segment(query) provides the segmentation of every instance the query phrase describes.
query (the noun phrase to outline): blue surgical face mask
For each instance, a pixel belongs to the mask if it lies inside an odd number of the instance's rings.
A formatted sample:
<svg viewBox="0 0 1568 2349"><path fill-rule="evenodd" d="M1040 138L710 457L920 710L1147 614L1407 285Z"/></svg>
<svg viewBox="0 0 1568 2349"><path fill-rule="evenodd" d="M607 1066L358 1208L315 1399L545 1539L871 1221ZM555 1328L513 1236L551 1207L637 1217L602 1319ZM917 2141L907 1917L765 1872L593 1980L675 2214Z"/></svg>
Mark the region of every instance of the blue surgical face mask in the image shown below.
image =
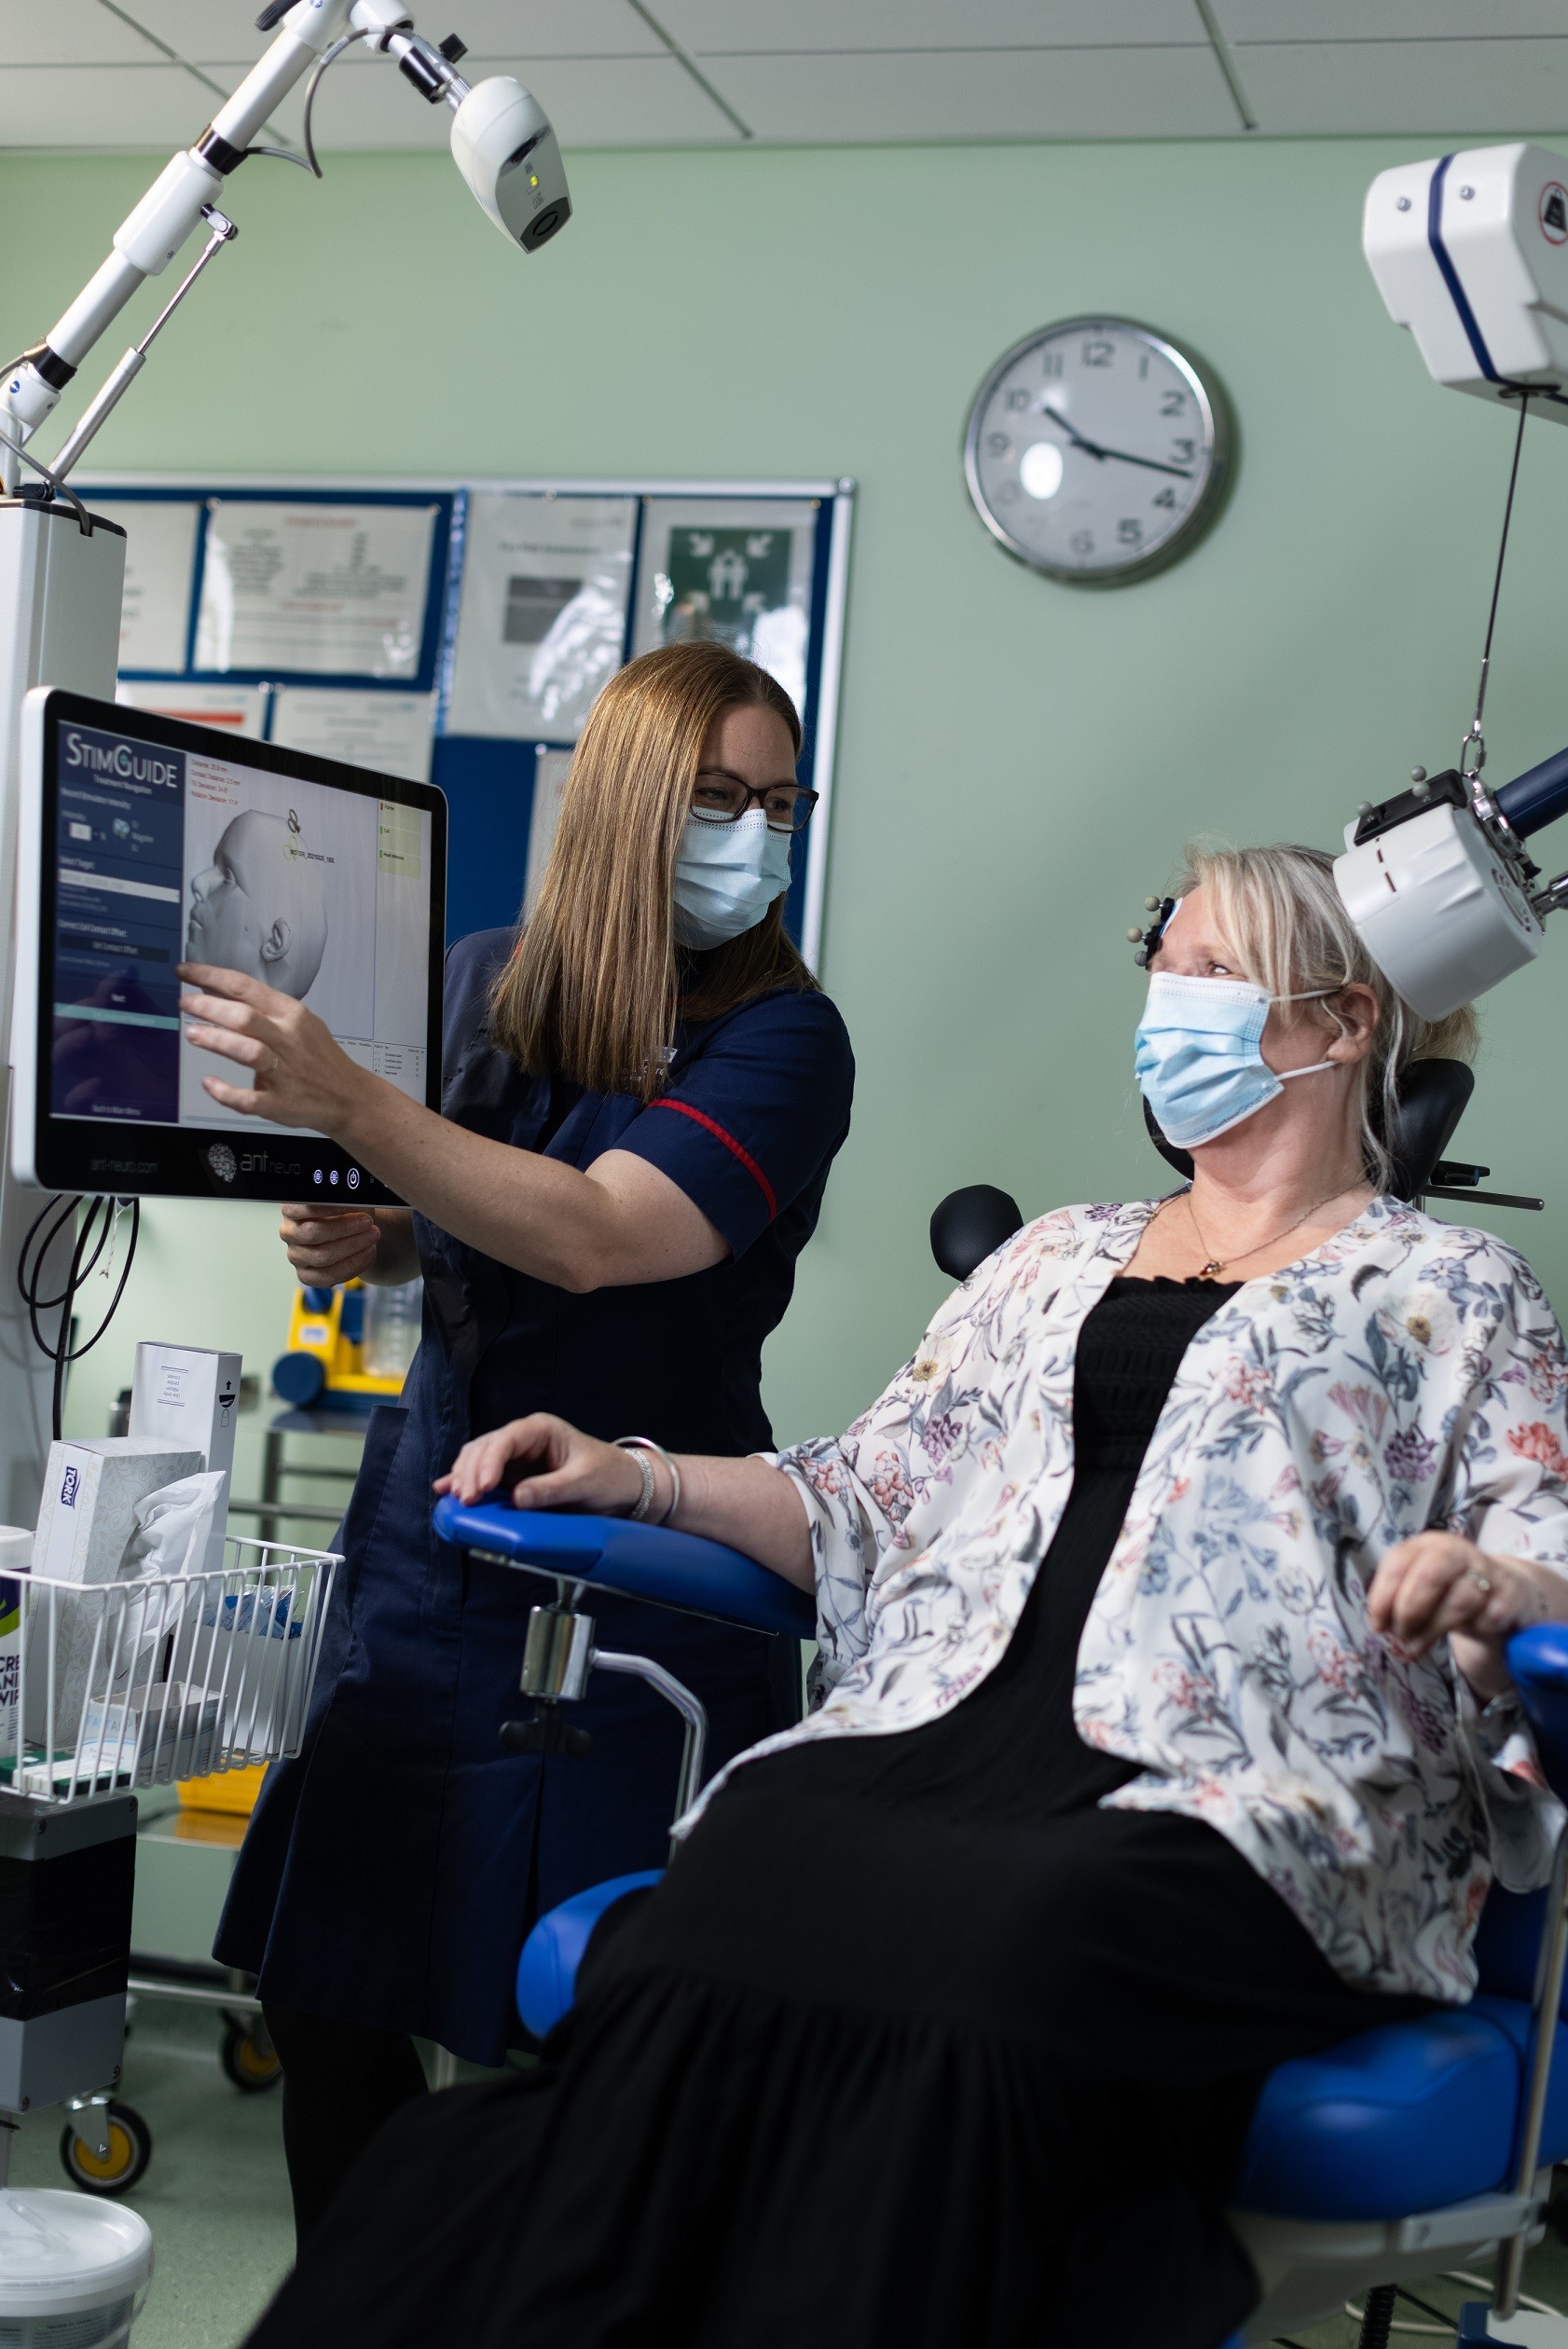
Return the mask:
<svg viewBox="0 0 1568 2349"><path fill-rule="evenodd" d="M1135 1068L1145 1100L1167 1140L1182 1149L1209 1142L1233 1128L1280 1095L1285 1081L1335 1065L1327 1060L1283 1072L1272 1071L1261 1057L1260 1041L1271 1003L1314 999L1336 990L1312 991L1311 995L1272 997L1250 982L1155 972L1149 979L1147 1007L1136 1032Z"/></svg>
<svg viewBox="0 0 1568 2349"><path fill-rule="evenodd" d="M791 833L771 831L762 808L753 808L735 820L716 823L690 815L673 876L674 932L679 944L705 950L721 944L754 927L789 886Z"/></svg>

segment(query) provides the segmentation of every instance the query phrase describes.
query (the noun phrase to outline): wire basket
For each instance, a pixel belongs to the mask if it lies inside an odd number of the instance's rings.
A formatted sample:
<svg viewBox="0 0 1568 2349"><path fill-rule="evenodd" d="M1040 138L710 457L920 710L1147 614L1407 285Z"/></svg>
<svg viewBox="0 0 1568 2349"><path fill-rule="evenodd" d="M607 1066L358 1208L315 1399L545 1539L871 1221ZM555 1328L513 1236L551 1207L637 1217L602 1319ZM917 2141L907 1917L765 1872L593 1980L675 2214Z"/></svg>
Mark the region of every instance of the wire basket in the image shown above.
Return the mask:
<svg viewBox="0 0 1568 2349"><path fill-rule="evenodd" d="M11 1580L0 1602L0 1788L55 1805L249 1766L300 1751L338 1555L230 1535L222 1570L84 1586L29 1574Z"/></svg>

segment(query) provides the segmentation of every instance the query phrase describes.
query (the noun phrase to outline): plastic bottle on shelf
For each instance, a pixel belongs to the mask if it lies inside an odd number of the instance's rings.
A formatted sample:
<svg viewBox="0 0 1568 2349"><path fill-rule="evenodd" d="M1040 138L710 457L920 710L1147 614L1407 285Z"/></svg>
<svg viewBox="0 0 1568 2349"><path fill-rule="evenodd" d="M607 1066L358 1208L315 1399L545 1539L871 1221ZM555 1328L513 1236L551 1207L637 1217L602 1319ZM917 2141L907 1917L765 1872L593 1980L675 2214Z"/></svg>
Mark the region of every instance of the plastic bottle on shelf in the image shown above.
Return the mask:
<svg viewBox="0 0 1568 2349"><path fill-rule="evenodd" d="M420 1338L423 1281L417 1279L393 1286L368 1286L365 1291L363 1355L364 1372L378 1376L405 1376L412 1363Z"/></svg>

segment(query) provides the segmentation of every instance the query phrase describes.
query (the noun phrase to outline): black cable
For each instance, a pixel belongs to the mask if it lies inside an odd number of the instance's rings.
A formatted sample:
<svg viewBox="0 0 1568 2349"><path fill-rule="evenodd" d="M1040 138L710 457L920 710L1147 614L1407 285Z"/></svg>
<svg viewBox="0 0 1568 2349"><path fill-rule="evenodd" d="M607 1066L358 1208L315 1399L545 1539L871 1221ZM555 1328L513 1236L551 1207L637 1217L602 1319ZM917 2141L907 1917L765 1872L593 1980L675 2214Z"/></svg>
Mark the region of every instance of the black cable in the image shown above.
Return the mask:
<svg viewBox="0 0 1568 2349"><path fill-rule="evenodd" d="M259 158L284 160L309 172L312 167L304 158L285 148L252 144L243 151L246 158ZM318 167L315 176L322 176Z"/></svg>
<svg viewBox="0 0 1568 2349"><path fill-rule="evenodd" d="M1369 2289L1366 2297L1357 2349L1388 2349L1397 2287L1391 2285Z"/></svg>
<svg viewBox="0 0 1568 2349"><path fill-rule="evenodd" d="M77 1296L111 1242L122 1203L114 1197L91 1197L76 1237L64 1285L56 1296L41 1294L44 1269L51 1247L84 1203L84 1195L55 1194L46 1203L25 1234L18 1262L16 1281L28 1312L32 1335L41 1353L53 1363L51 1429L56 1441L62 1436L65 1374L71 1364L86 1356L105 1334L121 1301L134 1260L139 1234L139 1200L131 1201L131 1229L125 1259L111 1302L92 1336L78 1344L73 1342L73 1317ZM61 1315L57 1337L52 1343L40 1325L39 1314L58 1308ZM36 1236L52 1214L53 1219L40 1240Z"/></svg>
<svg viewBox="0 0 1568 2349"><path fill-rule="evenodd" d="M91 523L77 494L64 479L57 475L19 443L5 438L4 446L40 475L48 487L51 494L64 498L73 509L82 535L91 536Z"/></svg>
<svg viewBox="0 0 1568 2349"><path fill-rule="evenodd" d="M37 1286L48 1254L66 1223L81 1205L80 1195L72 1195L62 1206L62 1194L55 1194L48 1201L25 1234L18 1258L17 1274L18 1288L28 1310L32 1337L41 1352L52 1358L52 1349L38 1322L38 1312L48 1310L62 1301L63 1296L49 1300L39 1297ZM28 1252L44 1220L57 1205L62 1210L38 1245L37 1255L30 1274L28 1269Z"/></svg>
<svg viewBox="0 0 1568 2349"><path fill-rule="evenodd" d="M1436 2319L1446 2328L1453 2327L1458 2321L1454 2314L1437 2309L1403 2287L1395 2287L1397 2298L1409 2303L1425 2315Z"/></svg>
<svg viewBox="0 0 1568 2349"><path fill-rule="evenodd" d="M1478 689L1476 710L1471 732L1472 737L1479 735L1489 677L1490 662L1521 452L1522 439L1532 392L1529 389L1521 389L1520 396L1520 412L1488 622Z"/></svg>

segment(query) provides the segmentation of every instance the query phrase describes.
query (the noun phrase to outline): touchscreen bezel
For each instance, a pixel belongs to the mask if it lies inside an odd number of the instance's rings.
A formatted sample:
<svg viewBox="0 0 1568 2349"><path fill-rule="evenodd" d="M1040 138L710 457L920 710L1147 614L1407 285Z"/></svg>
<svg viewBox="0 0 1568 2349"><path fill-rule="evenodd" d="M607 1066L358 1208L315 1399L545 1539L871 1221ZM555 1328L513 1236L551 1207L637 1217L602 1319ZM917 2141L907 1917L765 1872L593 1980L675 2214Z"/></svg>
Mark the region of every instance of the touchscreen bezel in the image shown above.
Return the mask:
<svg viewBox="0 0 1568 2349"><path fill-rule="evenodd" d="M447 804L440 789L56 688L29 694L25 712L19 861L16 1081L20 1089L11 1158L18 1177L55 1192L266 1200L318 1199L332 1205L402 1205L401 1198L334 1141L261 1125L217 1129L59 1116L52 1108L53 985L58 889L59 759L62 728L70 722L333 789L407 805L430 815L430 914L425 1106L439 1113L447 835Z"/></svg>

